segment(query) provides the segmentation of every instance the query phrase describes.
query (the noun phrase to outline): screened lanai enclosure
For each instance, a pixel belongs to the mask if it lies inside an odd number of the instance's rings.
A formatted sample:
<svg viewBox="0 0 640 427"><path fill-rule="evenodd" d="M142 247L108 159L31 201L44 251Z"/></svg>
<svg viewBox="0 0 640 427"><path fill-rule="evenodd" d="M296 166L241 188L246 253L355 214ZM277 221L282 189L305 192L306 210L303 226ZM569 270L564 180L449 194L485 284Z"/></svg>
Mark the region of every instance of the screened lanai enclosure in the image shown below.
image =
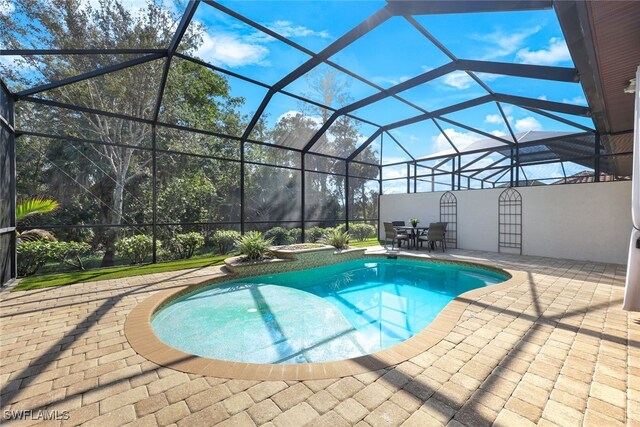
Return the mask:
<svg viewBox="0 0 640 427"><path fill-rule="evenodd" d="M60 241L88 243L92 260L86 268L126 263L116 255L116 243L126 237L148 235L154 242L148 261L171 259L167 243L178 233L199 232L209 245L216 230L267 231L275 227L287 228L298 241L308 240L314 228L364 223L379 226L379 194L570 184L631 179L633 128L625 112L609 115L603 106L624 94L609 94L600 84L598 60L587 22L602 6L575 1L450 1L276 2L280 19L265 21L266 2L201 1L136 3L135 7L123 2L69 2L53 7L48 3L18 0L0 12L0 39L2 204L0 214L2 282L16 275L16 232L40 228ZM54 198L60 208L15 223L16 201L35 197ZM544 47L528 46L520 43L534 33L543 33ZM487 33L470 29L480 16ZM319 23L339 16L329 32Z"/></svg>

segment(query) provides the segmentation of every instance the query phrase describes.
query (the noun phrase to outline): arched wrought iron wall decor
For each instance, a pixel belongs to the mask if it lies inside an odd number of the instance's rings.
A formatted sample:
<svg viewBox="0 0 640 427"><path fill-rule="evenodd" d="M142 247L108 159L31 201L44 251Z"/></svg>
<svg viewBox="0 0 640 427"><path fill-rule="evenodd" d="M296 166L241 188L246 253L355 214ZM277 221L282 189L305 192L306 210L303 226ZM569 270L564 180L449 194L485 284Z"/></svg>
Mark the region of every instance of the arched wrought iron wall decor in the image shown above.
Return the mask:
<svg viewBox="0 0 640 427"><path fill-rule="evenodd" d="M498 243L498 252L502 252L505 249L512 249L519 250L519 253L522 254L522 196L518 191L512 188L508 188L501 193L499 197L498 208Z"/></svg>
<svg viewBox="0 0 640 427"><path fill-rule="evenodd" d="M446 241L447 248L457 248L457 199L452 192L445 192L440 199L440 222L447 222Z"/></svg>

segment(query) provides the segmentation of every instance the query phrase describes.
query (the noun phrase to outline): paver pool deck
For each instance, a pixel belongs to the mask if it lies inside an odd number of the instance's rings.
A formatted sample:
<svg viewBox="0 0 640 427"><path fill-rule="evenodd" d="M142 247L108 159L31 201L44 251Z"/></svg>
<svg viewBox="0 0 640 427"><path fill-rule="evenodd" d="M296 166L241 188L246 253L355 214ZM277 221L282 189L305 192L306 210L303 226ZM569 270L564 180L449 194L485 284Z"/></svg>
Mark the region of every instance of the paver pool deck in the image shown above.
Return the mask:
<svg viewBox="0 0 640 427"><path fill-rule="evenodd" d="M305 425L334 426L360 425L467 426L587 425L592 426L640 425L640 314L621 310L625 267L620 265L453 249L445 253L418 251L421 256L486 263L527 273L527 280L508 288L498 288L470 301L445 337L423 352L397 365L371 372L331 379L298 381L256 381L189 374L155 364L134 352L123 331L128 312L157 291L177 288L224 274L218 266L23 292L0 291L0 399L3 419L22 410L32 410L25 420L6 422L17 425L94 425L102 427L123 425L160 426L262 425L287 426ZM36 417L53 414L65 419L43 421Z"/></svg>

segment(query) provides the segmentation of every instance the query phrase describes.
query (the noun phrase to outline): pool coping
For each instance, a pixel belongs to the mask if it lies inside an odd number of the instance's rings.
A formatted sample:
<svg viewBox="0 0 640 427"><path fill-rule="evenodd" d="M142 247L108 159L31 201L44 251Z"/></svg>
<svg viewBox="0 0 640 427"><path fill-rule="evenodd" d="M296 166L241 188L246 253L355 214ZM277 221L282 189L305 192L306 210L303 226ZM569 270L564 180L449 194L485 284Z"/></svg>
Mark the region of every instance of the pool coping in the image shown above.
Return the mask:
<svg viewBox="0 0 640 427"><path fill-rule="evenodd" d="M439 263L457 264L510 273L511 278L501 283L472 290L459 295L448 304L429 325L412 337L396 345L374 353L350 359L335 361L298 364L261 364L229 361L192 355L171 347L160 340L153 331L151 321L153 314L160 308L172 300L197 289L212 284L210 279L197 284L186 285L166 291L157 292L134 307L127 317L124 326L125 336L133 349L141 356L159 365L183 372L225 378L251 380L310 380L336 378L366 373L402 363L428 350L442 340L455 326L465 310L471 303L467 301L476 299L484 295L516 286L528 280L527 273L519 270L501 269L480 262L454 261L401 254L396 257ZM225 274L213 282L232 280L235 275ZM386 254L365 254L364 258L386 256Z"/></svg>

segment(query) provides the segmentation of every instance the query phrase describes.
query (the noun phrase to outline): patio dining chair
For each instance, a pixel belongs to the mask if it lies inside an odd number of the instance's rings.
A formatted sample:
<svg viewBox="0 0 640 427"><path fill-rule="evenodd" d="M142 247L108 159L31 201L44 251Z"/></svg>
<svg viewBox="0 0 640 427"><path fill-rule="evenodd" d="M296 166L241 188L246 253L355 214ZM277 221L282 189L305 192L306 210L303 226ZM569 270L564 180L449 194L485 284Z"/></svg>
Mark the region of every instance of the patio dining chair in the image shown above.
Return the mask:
<svg viewBox="0 0 640 427"><path fill-rule="evenodd" d="M406 234L399 233L394 227L392 223L384 222L385 236L385 248L387 247L387 243L390 239L392 243L392 250L397 240L399 249L403 240L409 241L409 236Z"/></svg>
<svg viewBox="0 0 640 427"><path fill-rule="evenodd" d="M400 226L406 226L406 225L405 221L392 221L392 223L393 227Z"/></svg>
<svg viewBox="0 0 640 427"><path fill-rule="evenodd" d="M446 246L446 232L447 222L439 222L435 223L430 223L428 231L426 235L417 236L421 247L426 240L429 251L430 252L432 248L436 248L437 241L438 243L439 241L443 252L445 252Z"/></svg>

